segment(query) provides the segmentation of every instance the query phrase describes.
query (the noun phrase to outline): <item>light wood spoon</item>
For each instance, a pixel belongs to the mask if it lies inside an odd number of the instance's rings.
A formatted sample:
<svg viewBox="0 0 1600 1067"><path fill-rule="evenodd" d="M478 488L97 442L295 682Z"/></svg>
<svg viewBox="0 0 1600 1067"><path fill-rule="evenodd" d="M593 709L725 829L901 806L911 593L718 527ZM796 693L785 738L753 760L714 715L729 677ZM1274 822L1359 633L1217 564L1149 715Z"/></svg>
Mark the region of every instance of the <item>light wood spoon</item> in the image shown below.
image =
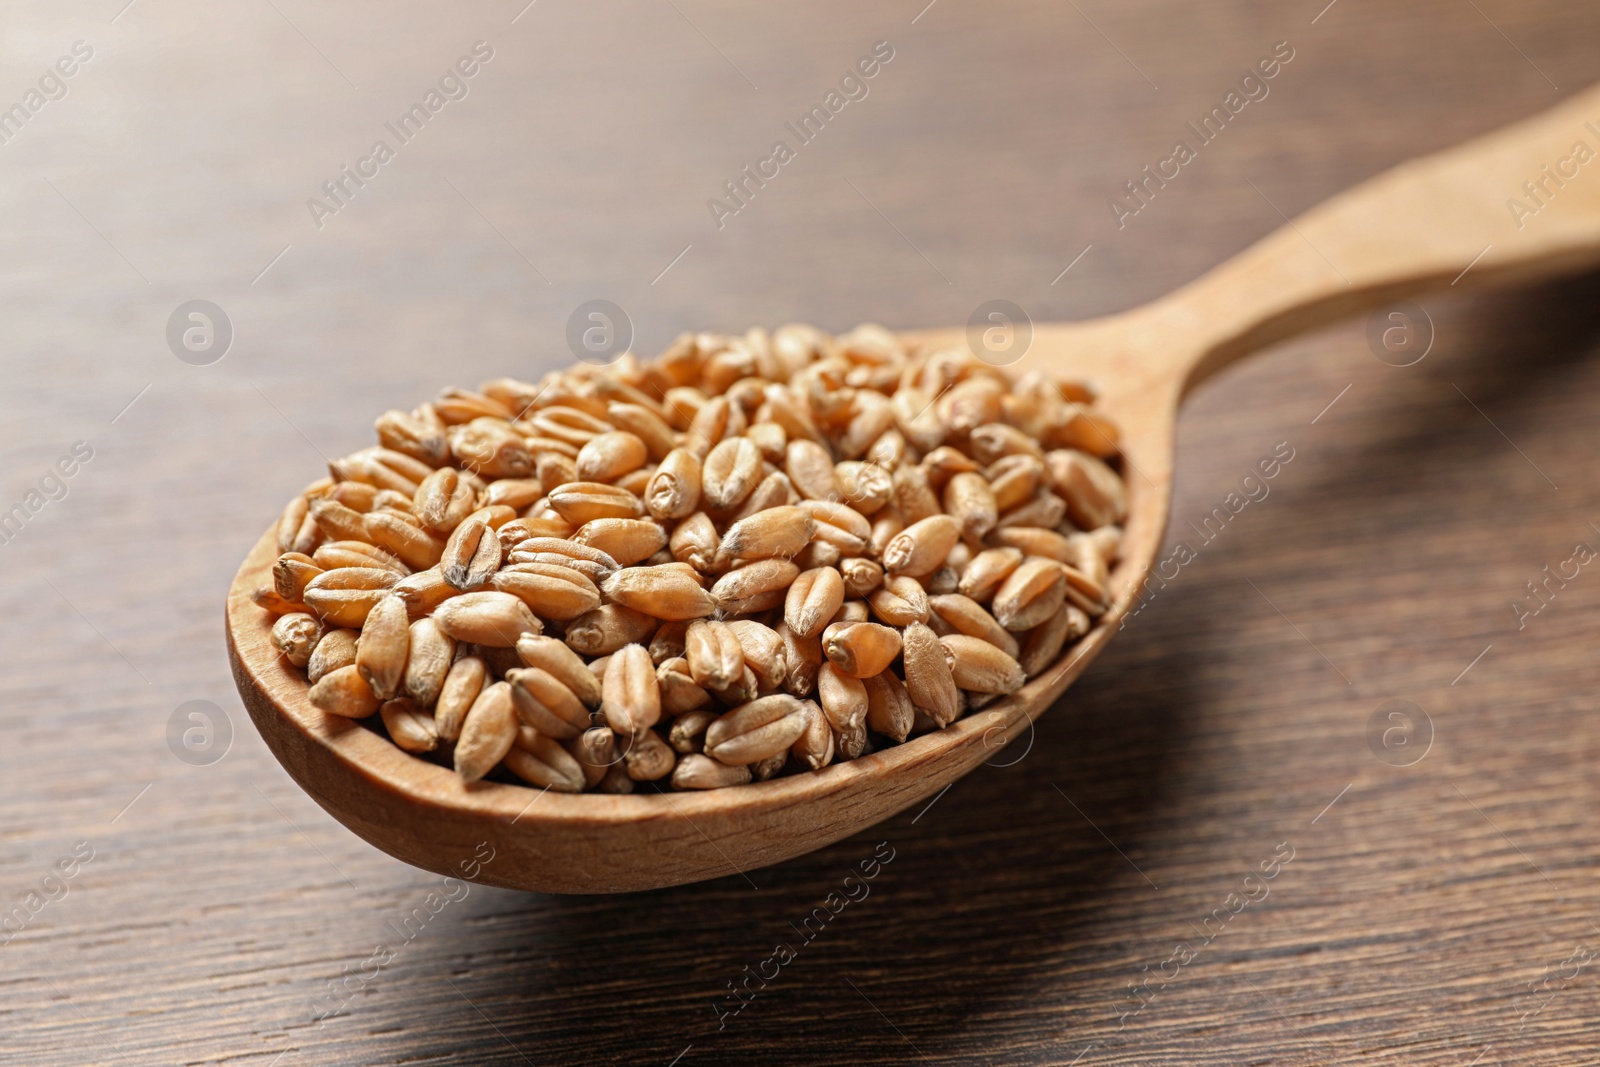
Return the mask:
<svg viewBox="0 0 1600 1067"><path fill-rule="evenodd" d="M249 599L249 590L267 584L276 549L270 529L246 558L228 594L227 627L235 681L258 730L291 776L331 814L373 845L418 867L453 876L485 840L495 852L476 880L505 887L568 893L618 892L674 885L764 867L838 841L912 806L988 760L1054 702L1111 639L1157 554L1168 514L1174 428L1179 404L1189 390L1232 360L1292 334L1434 288L1503 284L1580 271L1600 264L1600 158L1579 166L1600 148L1600 86L1530 119L1448 151L1404 164L1333 198L1167 298L1128 312L1082 323L1040 325L1017 372L1033 369L1094 384L1104 412L1121 427L1130 503L1122 560L1111 577L1115 606L1064 658L1015 694L942 730L854 761L766 782L705 792L623 796L557 794L505 783L464 786L452 771L408 755L368 728L312 708L303 676L283 662L269 643L270 618ZM963 344L963 329L906 332L914 344ZM1511 197L1537 212L1513 212ZM1524 183L1544 184L1536 201Z"/></svg>

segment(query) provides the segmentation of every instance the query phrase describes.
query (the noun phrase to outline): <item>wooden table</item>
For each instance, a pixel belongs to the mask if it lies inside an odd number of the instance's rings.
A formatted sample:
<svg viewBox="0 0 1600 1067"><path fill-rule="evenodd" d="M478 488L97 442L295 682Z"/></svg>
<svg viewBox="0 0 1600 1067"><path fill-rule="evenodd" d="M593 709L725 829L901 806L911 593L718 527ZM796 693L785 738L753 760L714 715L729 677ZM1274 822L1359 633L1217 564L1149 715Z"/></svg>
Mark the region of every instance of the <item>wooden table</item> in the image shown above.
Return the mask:
<svg viewBox="0 0 1600 1067"><path fill-rule="evenodd" d="M1173 530L1200 551L1017 751L878 829L777 869L635 897L551 898L451 885L380 855L323 814L272 761L233 694L220 633L221 596L238 560L282 502L333 456L367 443L374 414L453 384L562 364L568 315L594 297L623 305L646 352L684 328L877 319L896 326L960 323L987 298L1014 299L1039 321L1110 312L1162 294L1357 179L1537 110L1599 77L1600 9L1551 2L1259 3L812 5L780 12L706 3L432 5L71 1L12 18L2 104L21 100L80 39L93 51L1 147L4 497L28 519L0 550L5 743L0 749L0 894L21 911L0 951L0 1062L35 1064L1082 1064L1579 1064L1600 1062L1600 888L1596 884L1600 570L1583 566L1519 629L1514 598L1600 537L1593 414L1600 405L1595 279L1494 296L1425 300L1437 334L1425 360L1403 369L1376 360L1358 320L1264 354L1207 385L1183 417ZM1212 144L1119 229L1107 202L1282 41L1294 56ZM719 229L708 204L881 41L894 58ZM168 350L168 317L192 298L219 304L235 332L225 359L195 366ZM1294 453L1269 491L1207 543L1195 528L1279 444ZM407 141L387 131L480 40L491 52ZM232 739L180 761L188 701L208 701ZM876 853L871 892L822 923L804 920ZM370 175L317 213L306 202L348 165ZM93 457L27 496L78 440ZM394 158L363 165L380 138Z"/></svg>

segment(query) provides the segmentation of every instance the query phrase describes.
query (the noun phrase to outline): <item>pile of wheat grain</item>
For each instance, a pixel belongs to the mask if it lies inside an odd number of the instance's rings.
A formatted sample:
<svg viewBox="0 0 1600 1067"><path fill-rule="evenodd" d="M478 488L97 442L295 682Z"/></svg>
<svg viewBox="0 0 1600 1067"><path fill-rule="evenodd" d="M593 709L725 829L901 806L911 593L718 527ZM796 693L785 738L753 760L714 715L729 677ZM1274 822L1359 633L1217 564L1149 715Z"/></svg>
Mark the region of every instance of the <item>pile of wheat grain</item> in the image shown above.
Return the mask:
<svg viewBox="0 0 1600 1067"><path fill-rule="evenodd" d="M253 595L276 619L271 640L289 663L306 671L314 706L351 719L378 715L392 742L408 752L451 760L464 780L477 780L501 766L525 781L559 791L629 792L641 781L699 790L817 769L947 725L1040 674L1107 609L1107 570L1117 555L1126 505L1115 428L1093 410L1089 391L1033 374L1015 382L962 348L909 352L890 331L866 324L838 337L807 326L682 336L659 359L570 368L532 384L503 378L377 419L378 446L344 457L285 508L272 584Z"/></svg>

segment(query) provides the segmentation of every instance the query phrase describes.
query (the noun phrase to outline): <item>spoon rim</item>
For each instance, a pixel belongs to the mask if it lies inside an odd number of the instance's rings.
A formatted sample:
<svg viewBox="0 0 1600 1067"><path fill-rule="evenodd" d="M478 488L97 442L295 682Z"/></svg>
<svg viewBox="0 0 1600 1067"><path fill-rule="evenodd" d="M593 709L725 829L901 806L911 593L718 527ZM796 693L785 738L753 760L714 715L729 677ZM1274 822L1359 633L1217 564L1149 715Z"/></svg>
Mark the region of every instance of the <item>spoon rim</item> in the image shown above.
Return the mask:
<svg viewBox="0 0 1600 1067"><path fill-rule="evenodd" d="M1095 406L1119 428L1128 504L1120 555L1107 581L1108 610L1019 691L945 726L858 758L769 780L707 790L631 794L556 794L524 783L463 783L452 769L403 751L364 723L330 715L310 705L304 673L285 662L268 640L275 617L250 600L250 591L270 583L270 569L280 551L270 527L247 554L230 587L226 615L227 643L237 686L258 733L293 780L333 817L371 845L409 864L447 876L461 876L448 859L468 837L484 836L511 856L469 879L525 891L590 894L650 890L739 874L778 864L860 833L927 800L1014 744L1099 655L1133 609L1157 556L1170 509L1174 436L1183 379L1138 360L1099 321L1043 326L1014 372L1031 371L1098 384ZM960 333L949 329L900 332L922 344L951 343ZM1028 756L1031 747L996 766L1010 767Z"/></svg>

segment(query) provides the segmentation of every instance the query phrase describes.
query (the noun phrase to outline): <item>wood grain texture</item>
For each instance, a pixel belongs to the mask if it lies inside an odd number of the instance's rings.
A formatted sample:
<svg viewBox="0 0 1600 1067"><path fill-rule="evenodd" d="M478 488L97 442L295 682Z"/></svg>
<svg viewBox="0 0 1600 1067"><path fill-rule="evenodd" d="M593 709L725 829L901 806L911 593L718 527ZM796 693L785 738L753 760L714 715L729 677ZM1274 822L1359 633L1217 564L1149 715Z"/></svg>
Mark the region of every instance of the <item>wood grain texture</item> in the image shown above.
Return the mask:
<svg viewBox="0 0 1600 1067"><path fill-rule="evenodd" d="M1587 566L1519 631L1510 601L1600 524L1592 428L1600 387L1594 279L1509 294L1425 299L1438 334L1426 360L1404 369L1378 363L1354 320L1229 369L1193 395L1180 423L1172 530L1198 550L1051 712L1015 766L980 768L924 810L771 870L637 896L559 899L477 887L427 913L440 881L373 850L323 814L272 759L235 698L219 624L221 590L278 505L332 456L367 442L372 415L448 384L558 365L571 309L599 295L626 306L647 349L683 328L812 319L824 325L957 323L997 295L1048 321L1115 312L1169 292L1328 196L1389 166L1535 112L1599 77L1593 9L1548 3L1307 4L932 6L763 10L692 4L444 11L418 5L321 9L282 1L256 8L57 5L0 42L16 100L75 39L92 41L96 57L0 151L9 240L0 255L7 321L0 440L8 508L78 439L95 454L0 552L0 664L10 741L0 753L0 890L13 904L84 840L95 858L1 950L0 1061L33 1064L741 1063L1224 1064L1241 1063L1596 1064L1600 974L1562 961L1600 947L1595 766L1599 581ZM480 38L497 50L478 78L319 231L304 203ZM719 231L703 205L881 39L897 56L821 136ZM1105 203L1282 39L1297 56L1216 142L1119 231ZM1134 1016L1129 984L1145 982L1283 841L1295 858ZM178 363L162 338L172 308L196 296L221 303L237 327L232 352L209 368ZM213 766L187 766L167 749L168 717L191 699L212 700L232 719L232 748ZM1420 763L1392 768L1367 747L1368 718L1393 698L1425 708L1435 737ZM1295 458L1212 542L1193 530L1280 441ZM895 858L809 942L797 929L883 842ZM715 1007L785 939L799 952L722 1030ZM341 1016L315 1022L327 982L360 973Z"/></svg>

